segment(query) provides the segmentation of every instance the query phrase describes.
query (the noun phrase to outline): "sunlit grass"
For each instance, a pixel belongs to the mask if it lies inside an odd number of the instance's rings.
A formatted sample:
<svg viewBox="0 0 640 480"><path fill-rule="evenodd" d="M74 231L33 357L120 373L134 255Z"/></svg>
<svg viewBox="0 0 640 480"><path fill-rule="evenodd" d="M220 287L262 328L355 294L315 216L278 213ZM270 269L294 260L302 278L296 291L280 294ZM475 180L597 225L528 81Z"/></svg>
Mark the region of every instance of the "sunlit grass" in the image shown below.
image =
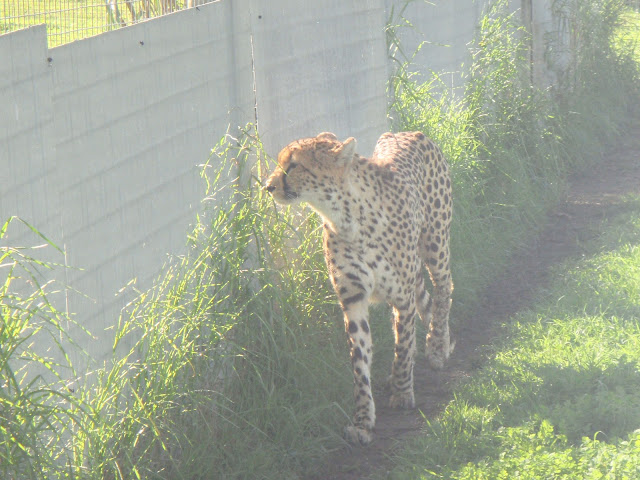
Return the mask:
<svg viewBox="0 0 640 480"><path fill-rule="evenodd" d="M19 218L12 217L0 224L0 243L4 238L7 231L21 223L34 233L34 246L0 245L0 478L17 478L44 479L47 472L54 472L68 461L70 453L65 444L77 417L85 414L82 404L73 395L65 379L74 377L73 367L66 352L72 345L64 329L72 320L55 306L50 297L62 288L48 279L45 273L55 268L55 263L41 261L40 254L45 246L62 257L62 251L33 227ZM39 349L31 348L35 344L40 345Z"/></svg>
<svg viewBox="0 0 640 480"><path fill-rule="evenodd" d="M263 155L253 136L247 135L238 146L233 138L220 141L205 172L208 179L210 204L189 238L189 254L166 267L155 286L126 309L119 323L112 367L98 373L99 381L93 390L84 392L83 402L93 407L93 417L82 422L73 444L77 465L88 466L87 478L131 478L223 478L227 475L243 478L280 478L281 473L311 467L320 461L322 453L342 442L338 433L346 420L344 391L349 391L348 365L339 313L325 275L317 222L295 218L289 211L276 211L272 200L253 180L237 171L235 159ZM118 357L121 346L134 343L127 355Z"/></svg>
<svg viewBox="0 0 640 480"><path fill-rule="evenodd" d="M441 418L430 423L423 438L407 449L393 478L450 478L454 479L535 478L635 478L640 471L640 273L640 203L639 199L629 199L632 209L610 219L601 226L603 234L587 246L589 252L583 260L568 262L554 270L556 280L548 289L547 299L531 310L520 314L509 324L504 326L493 356L475 378L459 390Z"/></svg>
<svg viewBox="0 0 640 480"><path fill-rule="evenodd" d="M628 9L621 18L621 23L623 28L620 29L618 37L616 41L622 50L623 51L632 51L636 61L640 62L640 11L633 9Z"/></svg>

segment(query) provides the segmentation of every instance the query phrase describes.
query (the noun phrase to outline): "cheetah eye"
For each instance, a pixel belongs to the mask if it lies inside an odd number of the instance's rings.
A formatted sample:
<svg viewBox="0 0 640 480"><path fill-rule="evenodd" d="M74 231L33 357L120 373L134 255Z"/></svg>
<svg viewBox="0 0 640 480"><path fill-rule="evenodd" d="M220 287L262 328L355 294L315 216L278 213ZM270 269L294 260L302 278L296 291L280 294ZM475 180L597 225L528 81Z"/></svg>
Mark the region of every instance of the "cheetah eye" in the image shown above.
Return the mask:
<svg viewBox="0 0 640 480"><path fill-rule="evenodd" d="M299 165L295 163L290 163L288 167L285 170L285 174L288 175L291 171L292 170Z"/></svg>
<svg viewBox="0 0 640 480"><path fill-rule="evenodd" d="M305 165L297 163L290 163L285 170L285 175L289 175L293 169L297 167L301 167L304 173L304 175L308 175L308 176L313 178L317 178L316 174L310 170Z"/></svg>

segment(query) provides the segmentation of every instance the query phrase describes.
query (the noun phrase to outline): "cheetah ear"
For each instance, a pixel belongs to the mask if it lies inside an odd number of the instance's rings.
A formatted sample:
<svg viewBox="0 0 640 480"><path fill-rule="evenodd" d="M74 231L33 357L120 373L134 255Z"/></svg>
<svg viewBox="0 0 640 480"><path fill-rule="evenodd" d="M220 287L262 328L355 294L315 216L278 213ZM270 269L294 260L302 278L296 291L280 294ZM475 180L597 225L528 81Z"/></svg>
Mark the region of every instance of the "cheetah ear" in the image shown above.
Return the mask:
<svg viewBox="0 0 640 480"><path fill-rule="evenodd" d="M323 132L318 134L316 138L320 140L322 140L337 141L338 139L336 135L330 132Z"/></svg>
<svg viewBox="0 0 640 480"><path fill-rule="evenodd" d="M357 143L354 137L349 137L339 146L334 149L338 159L348 165L352 160L355 154L356 147Z"/></svg>

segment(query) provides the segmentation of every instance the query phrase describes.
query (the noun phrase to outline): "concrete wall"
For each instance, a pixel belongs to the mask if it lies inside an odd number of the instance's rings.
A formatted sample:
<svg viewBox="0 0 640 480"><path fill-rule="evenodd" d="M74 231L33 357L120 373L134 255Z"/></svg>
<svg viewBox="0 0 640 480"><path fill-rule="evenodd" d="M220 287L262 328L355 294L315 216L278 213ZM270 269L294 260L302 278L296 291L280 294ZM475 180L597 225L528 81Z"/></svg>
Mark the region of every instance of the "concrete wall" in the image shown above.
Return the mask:
<svg viewBox="0 0 640 480"><path fill-rule="evenodd" d="M362 0L358 2L345 2L341 0L328 0L306 3L303 9L297 0L266 2L256 0L252 12L252 27L257 89L258 123L266 149L276 155L278 150L296 138L313 136L323 131L333 131L341 140L353 135L358 141L360 153L368 155L372 152L379 135L387 130L385 89L387 78L386 44L384 35L385 13L383 2L376 0Z"/></svg>
<svg viewBox="0 0 640 480"><path fill-rule="evenodd" d="M251 110L253 104L236 96L239 87L250 87L250 78L236 71L234 30L227 27L232 21L231 2L219 2L52 49L53 108L55 113L56 154L60 180L61 217L68 265L82 269L68 269L68 282L83 293L70 292L69 307L89 328L97 338L96 357L103 357L112 343L113 331L103 329L117 322L119 312L135 293L131 288L115 295L130 279L137 278L137 288L146 289L169 253L182 253L188 228L194 220L204 194L199 165L207 161L209 149L224 133L231 120L229 113L232 108Z"/></svg>
<svg viewBox="0 0 640 480"><path fill-rule="evenodd" d="M437 0L428 2L420 1L409 2L404 8L404 2L387 0L387 8L393 24L400 26L397 30L405 57L413 58L414 67L426 80L434 73L438 74L448 87L456 88L463 84L462 74L470 62L469 44L474 38L479 20L490 0Z"/></svg>
<svg viewBox="0 0 640 480"><path fill-rule="evenodd" d="M549 55L551 47L547 33L553 29L552 0L521 0L521 20L528 32L531 32L530 44L531 78L534 83L540 87L545 88L553 84L555 80L552 70L550 68ZM558 46L556 41L553 49Z"/></svg>
<svg viewBox="0 0 640 480"><path fill-rule="evenodd" d="M50 69L47 59L47 43L45 26L38 26L0 37L0 130L0 227L12 216L20 217L44 233L62 249L62 226L60 220L60 206L55 153L54 130ZM31 230L29 226L14 220L8 228L5 238L0 241L0 246L25 247L17 251L0 263L0 286L4 284L11 268L7 265L22 256L37 258L41 261L53 264L64 264L64 255ZM65 302L65 290L49 283L53 280L64 280L61 269L46 269L30 263L28 272L17 265L12 268L11 292L23 299L29 298L37 286L42 287L49 295L52 302L64 308ZM30 339L38 345L38 353L58 361L62 358L56 347L55 340L43 330ZM20 369L23 364L16 364L13 368Z"/></svg>
<svg viewBox="0 0 640 480"><path fill-rule="evenodd" d="M339 137L356 136L361 154L370 154L379 135L388 128L386 83L393 64L388 58L385 29L392 7L398 13L406 2L400 0L320 1L301 6L297 0L223 0L48 50L45 29L41 26L0 37L0 222L14 214L28 220L64 250L64 256L50 248L44 257L69 265L45 274L69 286L57 303L93 334L93 339L73 331L98 365L109 358L119 311L133 296L133 290L119 291L135 277L138 289L147 290L169 255L183 254L187 232L201 206L203 191L199 165L207 161L211 147L231 128L256 121L267 152L275 157L282 146L296 138L333 130ZM412 1L403 14L416 28L400 32L404 47L410 52L427 40L415 59L421 71L459 72L469 58L467 44L473 39L475 25L485 2L469 0ZM27 229L15 224L2 244L14 245L43 243ZM80 372L91 367L74 358Z"/></svg>
<svg viewBox="0 0 640 480"><path fill-rule="evenodd" d="M23 217L54 238L61 239L60 210L56 177L57 167L55 152L54 129L50 67L47 61L46 31L44 26L37 26L8 35L0 36L0 149L0 224L12 215ZM13 245L21 245L31 233L27 227L14 223L10 231Z"/></svg>
<svg viewBox="0 0 640 480"><path fill-rule="evenodd" d="M11 60L0 64L0 103L8 106L0 116L0 162L1 166L0 220L16 214L33 224L66 252L63 257L50 248L37 251L38 257L69 266L45 273L44 281L52 279L70 287L55 304L92 333L92 339L70 324L71 333L99 364L110 356L119 311L135 294L132 288L121 290L134 278L138 289L148 289L169 254L183 254L189 228L201 206L204 190L200 165L206 162L211 148L233 123L251 121L253 108L249 25L237 21L231 2L218 2L48 50L45 27L40 26L0 37L0 58ZM44 243L27 228L14 222L2 243L6 245L32 245ZM89 368L83 355L71 355L80 372Z"/></svg>

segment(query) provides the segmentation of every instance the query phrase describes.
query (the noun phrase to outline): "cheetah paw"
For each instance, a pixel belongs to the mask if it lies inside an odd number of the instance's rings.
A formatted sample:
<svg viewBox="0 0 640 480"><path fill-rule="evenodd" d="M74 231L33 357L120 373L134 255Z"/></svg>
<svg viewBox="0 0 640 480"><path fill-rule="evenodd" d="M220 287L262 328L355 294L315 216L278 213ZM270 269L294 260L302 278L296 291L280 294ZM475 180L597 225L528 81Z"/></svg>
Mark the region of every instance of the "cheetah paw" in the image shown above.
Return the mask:
<svg viewBox="0 0 640 480"><path fill-rule="evenodd" d="M434 351L428 344L427 347L427 360L430 367L435 370L439 370L443 369L445 363L453 352L455 347L455 341L453 341L449 344L448 348Z"/></svg>
<svg viewBox="0 0 640 480"><path fill-rule="evenodd" d="M382 388L383 388L388 391L393 391L393 379L394 379L393 375L388 375L385 380L381 382Z"/></svg>
<svg viewBox="0 0 640 480"><path fill-rule="evenodd" d="M445 361L442 357L436 354L431 354L427 355L427 360L430 367L434 370L439 370L443 369Z"/></svg>
<svg viewBox="0 0 640 480"><path fill-rule="evenodd" d="M409 392L397 393L392 394L389 401L389 405L391 408L395 408L410 409L415 408L414 392L413 391Z"/></svg>
<svg viewBox="0 0 640 480"><path fill-rule="evenodd" d="M373 437L371 431L367 429L361 427L353 426L347 426L344 430L344 435L346 440L353 445L357 445L366 446L370 444Z"/></svg>

